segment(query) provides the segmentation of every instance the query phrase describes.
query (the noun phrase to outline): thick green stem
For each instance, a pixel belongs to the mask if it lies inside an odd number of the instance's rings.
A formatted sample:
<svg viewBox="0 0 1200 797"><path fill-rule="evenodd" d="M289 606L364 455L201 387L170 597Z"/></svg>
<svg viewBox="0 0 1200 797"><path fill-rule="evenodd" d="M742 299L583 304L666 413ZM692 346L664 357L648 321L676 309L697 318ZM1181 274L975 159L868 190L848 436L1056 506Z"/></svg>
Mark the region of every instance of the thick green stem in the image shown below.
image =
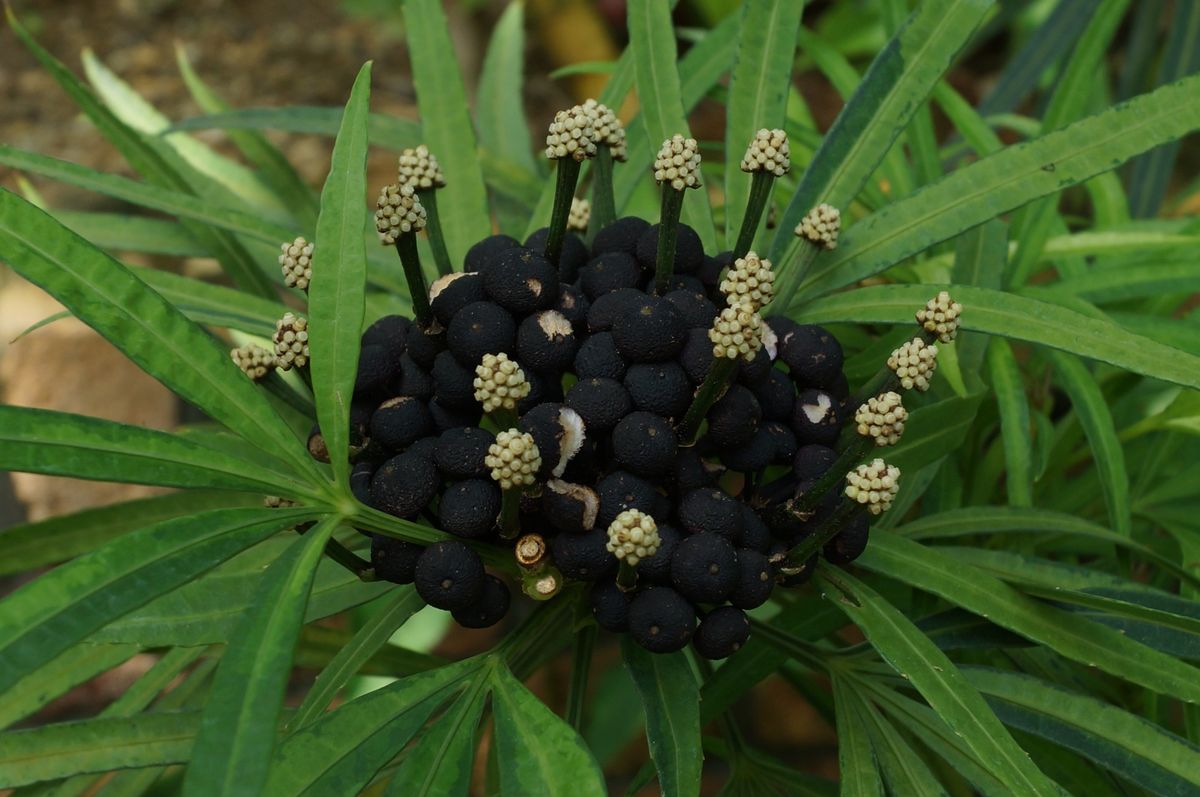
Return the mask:
<svg viewBox="0 0 1200 797"><path fill-rule="evenodd" d="M844 480L847 472L863 458L874 446L873 438L856 434L852 440L840 454L831 467L822 474L810 488L794 502L794 510L798 512L811 512L818 506L826 493Z"/></svg>
<svg viewBox="0 0 1200 797"><path fill-rule="evenodd" d="M571 157L557 159L556 187L552 215L544 251L544 256L557 268L561 256L572 203L582 163Z"/></svg>
<svg viewBox="0 0 1200 797"><path fill-rule="evenodd" d="M677 430L681 446L689 446L694 443L702 423L712 405L724 394L736 370L738 362L736 358L717 357L713 362L704 381L696 393L686 413Z"/></svg>
<svg viewBox="0 0 1200 797"><path fill-rule="evenodd" d="M500 536L504 539L515 539L520 529L519 516L520 500L521 492L519 488L505 490L502 494L502 502L500 518Z"/></svg>
<svg viewBox="0 0 1200 797"><path fill-rule="evenodd" d="M613 223L616 218L615 199L613 185L613 160L610 148L602 145L599 149L593 165L592 180L592 200L591 217L587 233L587 240L589 247L597 232Z"/></svg>
<svg viewBox="0 0 1200 797"><path fill-rule="evenodd" d="M337 563L356 575L361 581L368 582L377 580L374 569L371 563L351 551L341 543L331 538L325 545L325 554Z"/></svg>
<svg viewBox="0 0 1200 797"><path fill-rule="evenodd" d="M674 270L679 220L682 208L684 190L675 190L668 185L664 185L663 189L656 260L655 283L655 295L661 295L667 292Z"/></svg>
<svg viewBox="0 0 1200 797"><path fill-rule="evenodd" d="M420 261L415 232L400 234L396 241L395 246L400 257L408 286L415 319L422 328L428 328L433 320L428 298L428 293Z"/></svg>
<svg viewBox="0 0 1200 797"><path fill-rule="evenodd" d="M800 239L798 246L798 251L795 258L790 265L777 271L778 277L775 287L775 294L773 305L778 308L781 313L787 313L797 290L817 256L822 252L823 248L804 239Z"/></svg>
<svg viewBox="0 0 1200 797"><path fill-rule="evenodd" d="M439 274L443 276L450 274L454 271L447 249L443 232L438 213L436 197L436 189L432 188L418 191L417 196L426 212L426 231L437 269Z"/></svg>
<svg viewBox="0 0 1200 797"><path fill-rule="evenodd" d="M624 592L631 592L636 589L638 580L638 575L635 567L624 560L621 560L619 566L616 582L619 589Z"/></svg>
<svg viewBox="0 0 1200 797"><path fill-rule="evenodd" d="M783 568L785 573L787 567L800 568L846 527L848 523L865 510L865 505L844 498L838 505L833 514L808 536L789 551Z"/></svg>
<svg viewBox="0 0 1200 797"><path fill-rule="evenodd" d="M735 260L743 257L751 248L763 213L767 205L773 183L774 175L764 171L758 171L753 173L751 189L747 206L741 225L736 244L733 250L733 256Z"/></svg>
<svg viewBox="0 0 1200 797"><path fill-rule="evenodd" d="M591 662L597 633L597 626L589 622L576 634L573 654L571 675L564 718L567 723L577 730L581 729Z"/></svg>

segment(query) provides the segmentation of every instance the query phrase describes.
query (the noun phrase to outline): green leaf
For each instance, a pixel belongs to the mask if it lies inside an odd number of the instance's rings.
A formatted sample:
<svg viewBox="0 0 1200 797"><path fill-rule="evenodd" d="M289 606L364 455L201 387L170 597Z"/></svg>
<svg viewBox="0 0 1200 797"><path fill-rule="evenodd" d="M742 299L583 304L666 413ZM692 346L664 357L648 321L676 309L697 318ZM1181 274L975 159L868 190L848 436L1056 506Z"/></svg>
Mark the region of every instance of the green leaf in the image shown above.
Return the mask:
<svg viewBox="0 0 1200 797"><path fill-rule="evenodd" d="M895 670L915 687L938 714L963 740L975 754L978 761L1011 789L1014 795L1057 795L1058 789L1032 763L951 660L898 610L867 586L844 571L822 566L817 577L832 592L836 604L864 633L872 645Z"/></svg>
<svg viewBox="0 0 1200 797"><path fill-rule="evenodd" d="M136 132L121 121L99 101L89 88L33 39L9 9L7 13L9 24L17 36L105 137L118 149L133 168L152 184L187 194L192 193L186 182L159 153ZM270 282L237 241L227 233L188 222L184 226L220 259L224 267L239 286L263 296L269 296L273 291Z"/></svg>
<svg viewBox="0 0 1200 797"><path fill-rule="evenodd" d="M623 658L641 696L645 717L646 735L651 756L658 772L662 793L668 797L683 797L700 794L703 757L700 735L699 687L684 654L680 652L669 654L650 654L626 637L622 639Z"/></svg>
<svg viewBox="0 0 1200 797"><path fill-rule="evenodd" d="M1003 337L990 340L986 355L988 369L999 412L1002 439L1007 469L1004 477L1010 506L1032 507L1032 487L1033 477L1031 427L1029 405L1019 367L1010 345Z"/></svg>
<svg viewBox="0 0 1200 797"><path fill-rule="evenodd" d="M43 212L6 190L0 190L0 257L26 278L49 292L80 319L121 349L133 362L175 392L250 441L272 446L276 455L296 463L303 473L318 474L305 448L264 397L232 362L227 351L121 264L83 240Z"/></svg>
<svg viewBox="0 0 1200 797"><path fill-rule="evenodd" d="M964 676L982 692L1006 723L1075 751L1140 788L1155 794L1174 797L1193 793L1200 770L1200 748L1148 721L1095 698L1079 694L1030 676L977 667L963 667Z"/></svg>
<svg viewBox="0 0 1200 797"><path fill-rule="evenodd" d="M740 229L749 195L750 176L741 172L739 165L746 146L760 128L783 128L798 28L804 4L803 0L751 0L743 5L740 39L731 74L726 115L725 148L725 236L727 241L734 241Z"/></svg>
<svg viewBox="0 0 1200 797"><path fill-rule="evenodd" d="M844 230L837 249L818 258L799 286L799 298L827 293L878 273L920 251L1029 202L1118 167L1129 158L1200 128L1200 75L1180 81L1111 108L1029 142L1018 144L968 165ZM779 225L790 236L791 227L786 217Z"/></svg>
<svg viewBox="0 0 1200 797"><path fill-rule="evenodd" d="M888 785L888 792L893 795L920 795L924 797L947 797L947 792L926 763L905 737L883 718L873 706L865 703L860 714L866 725L879 763Z"/></svg>
<svg viewBox="0 0 1200 797"><path fill-rule="evenodd" d="M1070 400L1072 409L1080 421L1092 450L1112 527L1117 533L1127 537L1132 537L1132 514L1129 492L1129 480L1125 464L1124 452L1118 438L1107 400L1089 370L1075 357L1051 351L1047 355L1059 379L1058 384L1066 393Z"/></svg>
<svg viewBox="0 0 1200 797"><path fill-rule="evenodd" d="M480 661L468 660L403 679L349 702L283 739L276 751L267 782L261 793L277 797L338 797L358 793L376 772L406 746L445 699L449 691L479 673Z"/></svg>
<svg viewBox="0 0 1200 797"><path fill-rule="evenodd" d="M195 443L173 434L79 415L11 406L0 406L0 469L97 480L192 488L217 488L307 497L311 491L287 473L264 470L262 466Z"/></svg>
<svg viewBox="0 0 1200 797"><path fill-rule="evenodd" d="M476 734L488 693L488 681L482 678L471 686L429 727L422 733L413 747L405 753L404 759L394 776L385 797L466 797L469 791L477 738Z"/></svg>
<svg viewBox="0 0 1200 797"><path fill-rule="evenodd" d="M130 644L90 644L86 642L67 649L52 660L26 675L6 694L4 702L0 702L0 728L5 728L27 717L71 689L129 660L139 652L141 646Z"/></svg>
<svg viewBox="0 0 1200 797"><path fill-rule="evenodd" d="M184 795L259 795L266 781L294 650L316 570L327 542L341 520L331 516L296 540L263 574L255 607L244 616L217 671L183 786Z"/></svg>
<svg viewBox="0 0 1200 797"><path fill-rule="evenodd" d="M837 742L839 771L841 782L840 797L883 797L883 787L862 712L869 709L855 690L856 684L836 675L832 680L832 688L837 714Z"/></svg>
<svg viewBox="0 0 1200 797"><path fill-rule="evenodd" d="M635 73L642 120L651 147L656 152L661 143L676 134L690 136L680 86L680 73L677 68L675 34L668 5L660 0L629 0L627 17L631 48L635 61ZM717 239L706 189L686 191L682 217L698 234L706 251L717 251Z"/></svg>
<svg viewBox="0 0 1200 797"><path fill-rule="evenodd" d="M581 737L521 684L503 664L496 662L491 673L492 695L495 726L494 742L497 746L501 793L505 795L568 794L583 797L602 797L608 793L600 768Z"/></svg>
<svg viewBox="0 0 1200 797"><path fill-rule="evenodd" d="M94 552L61 566L22 587L3 601L5 615L12 619L0 628L0 692L8 689L23 675L39 667L102 626L195 577L272 534L284 526L311 517L311 510L232 509L213 511L159 523L121 537Z"/></svg>
<svg viewBox="0 0 1200 797"><path fill-rule="evenodd" d="M313 275L309 291L311 369L318 422L327 445L336 483L349 486L349 415L359 358L360 339L365 311L366 248L362 232L367 223L366 196L367 116L369 107L371 68L370 61L360 69L342 119L342 127L335 142L329 173L321 197L313 259Z"/></svg>
<svg viewBox="0 0 1200 797"><path fill-rule="evenodd" d="M484 179L477 154L477 146L464 87L457 65L445 15L439 0L404 0L406 37L425 140L438 159L446 177L447 185L439 191L438 207L451 263L461 263L469 247L491 232Z"/></svg>
<svg viewBox="0 0 1200 797"><path fill-rule="evenodd" d="M49 212L70 229L99 247L107 250L141 252L186 257L204 257L210 254L181 225L173 221L114 213L75 211L50 208ZM242 292L237 292L247 298L259 298Z"/></svg>
<svg viewBox="0 0 1200 797"><path fill-rule="evenodd" d="M283 303L262 299L242 291L189 278L170 272L148 267L129 266L133 273L193 321L197 323L237 330L263 338L271 338L275 331L275 323L288 309Z"/></svg>
<svg viewBox="0 0 1200 797"><path fill-rule="evenodd" d="M951 64L993 5L992 0L937 0L923 2L877 57L826 135L781 219L769 253L773 262L786 263L785 252L793 246L793 229L813 206L824 201L845 211L908 124L910 119Z"/></svg>
<svg viewBox="0 0 1200 797"><path fill-rule="evenodd" d="M261 506L260 497L238 493L198 489L190 489L183 492L124 502L62 515L35 522L9 527L0 531L0 576L33 570L73 558L96 548L140 526L216 507Z"/></svg>
<svg viewBox="0 0 1200 797"><path fill-rule="evenodd" d="M910 473L943 457L950 451L961 445L976 416L979 407L984 397L981 392L964 398L954 397L913 409L909 414L901 441L886 451L886 461Z"/></svg>
<svg viewBox="0 0 1200 797"><path fill-rule="evenodd" d="M1050 286L1052 290L1072 294L1097 303L1108 303L1167 294L1187 294L1194 288L1196 280L1195 264L1189 260L1185 262L1157 262L1133 264L1124 264L1110 268L1094 268L1081 275L1065 279ZM1181 246L1180 251L1190 258L1196 244L1189 248Z"/></svg>
<svg viewBox="0 0 1200 797"><path fill-rule="evenodd" d="M174 712L131 717L102 718L52 724L29 730L0 734L0 787L9 788L81 774L180 763L188 759L199 722L198 712Z"/></svg>
<svg viewBox="0 0 1200 797"><path fill-rule="evenodd" d="M289 724L292 729L302 728L320 717L339 691L379 649L386 645L392 634L398 629L416 612L426 605L412 586L398 588L387 604L377 610L348 643L342 646L334 657L318 675L312 687Z"/></svg>
<svg viewBox="0 0 1200 797"><path fill-rule="evenodd" d="M538 174L538 165L534 159L528 124L525 116L522 95L524 56L524 5L520 1L509 5L496 23L491 35L480 73L475 115L481 147L534 174Z"/></svg>
<svg viewBox="0 0 1200 797"><path fill-rule="evenodd" d="M1186 702L1200 702L1200 670L1130 639L1118 632L1030 598L988 574L929 548L886 532L872 534L871 544L858 562L863 567L902 581L986 618L993 623L1041 644L1065 657Z"/></svg>
<svg viewBox="0 0 1200 797"><path fill-rule="evenodd" d="M960 328L1042 345L1114 365L1126 370L1194 388L1200 388L1200 357L1190 354L1133 334L1112 323L1053 304L1022 296L965 285L887 285L869 287L825 297L805 305L793 317L807 323L845 322L909 324L915 311L934 293L945 288L964 305Z"/></svg>
<svg viewBox="0 0 1200 797"><path fill-rule="evenodd" d="M286 132L335 136L340 126L343 111L342 107L286 106L277 108L247 108L189 118L176 122L168 132L211 129L277 130ZM369 140L374 145L394 150L416 147L423 141L423 131L418 123L382 114L373 113L369 117Z"/></svg>

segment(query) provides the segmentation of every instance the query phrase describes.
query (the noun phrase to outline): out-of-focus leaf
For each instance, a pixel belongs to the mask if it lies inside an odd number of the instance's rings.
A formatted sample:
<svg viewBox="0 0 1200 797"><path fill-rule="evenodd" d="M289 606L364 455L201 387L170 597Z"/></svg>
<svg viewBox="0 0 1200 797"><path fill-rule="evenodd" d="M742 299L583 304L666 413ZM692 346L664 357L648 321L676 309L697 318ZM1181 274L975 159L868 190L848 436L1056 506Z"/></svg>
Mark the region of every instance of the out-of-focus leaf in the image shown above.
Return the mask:
<svg viewBox="0 0 1200 797"><path fill-rule="evenodd" d="M645 716L645 729L651 756L657 769L662 792L673 797L699 796L703 758L700 739L699 688L683 653L655 654L647 652L626 637L622 641L622 650L625 663L640 693Z"/></svg>
<svg viewBox="0 0 1200 797"><path fill-rule="evenodd" d="M1032 506L1032 484L1033 478L1031 428L1029 405L1020 371L1011 347L1004 338L995 338L989 344L986 359L993 390L995 394L999 411L1003 445L1007 467L1005 478L1009 505L1021 507Z"/></svg>

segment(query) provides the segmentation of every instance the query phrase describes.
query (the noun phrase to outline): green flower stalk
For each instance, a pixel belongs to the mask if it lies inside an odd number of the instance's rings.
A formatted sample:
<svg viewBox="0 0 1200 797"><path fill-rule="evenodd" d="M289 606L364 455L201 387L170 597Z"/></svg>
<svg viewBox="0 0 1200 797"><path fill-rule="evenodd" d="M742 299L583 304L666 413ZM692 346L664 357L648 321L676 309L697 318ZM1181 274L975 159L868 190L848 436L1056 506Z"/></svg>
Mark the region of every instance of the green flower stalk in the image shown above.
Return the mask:
<svg viewBox="0 0 1200 797"><path fill-rule="evenodd" d="M427 227L426 212L412 185L392 185L384 186L378 198L375 219L376 229L383 245L394 245L400 257L413 306L414 316L423 330L429 328L433 321L427 289L416 242L416 234Z"/></svg>
<svg viewBox="0 0 1200 797"><path fill-rule="evenodd" d="M490 446L485 461L491 476L503 490L500 521L500 535L507 539L515 538L519 529L519 508L521 491L535 483L536 474L541 465L541 455L531 435L514 428L501 432Z"/></svg>
<svg viewBox="0 0 1200 797"><path fill-rule="evenodd" d="M633 591L637 584L637 573L635 568L640 561L656 554L661 543L656 522L651 516L636 509L629 509L620 513L608 527L606 549L616 557L620 563L617 579L618 586L624 591Z"/></svg>
<svg viewBox="0 0 1200 797"><path fill-rule="evenodd" d="M790 170L790 156L788 140L785 132L780 129L760 129L750 143L740 165L741 170L752 175L751 189L746 210L733 251L734 258L741 258L750 250L763 213L768 203L774 179L782 176Z"/></svg>
<svg viewBox="0 0 1200 797"><path fill-rule="evenodd" d="M436 158L425 145L403 150L398 160L398 185L412 187L425 210L427 219L426 232L439 274L444 276L454 271L445 242L438 215L436 192L446 185L446 180Z"/></svg>
<svg viewBox="0 0 1200 797"><path fill-rule="evenodd" d="M680 446L690 446L694 443L702 423L712 405L724 394L736 371L739 358L748 362L753 360L757 352L763 346L763 331L765 327L758 312L748 303L724 308L715 320L709 331L709 338L713 344L714 360L677 430Z"/></svg>
<svg viewBox="0 0 1200 797"><path fill-rule="evenodd" d="M654 162L654 178L663 188L656 260L655 293L659 295L665 294L674 270L678 226L685 190L701 187L701 159L698 142L694 139L677 134L663 142Z"/></svg>
<svg viewBox="0 0 1200 797"><path fill-rule="evenodd" d="M961 304L953 300L948 291L941 291L927 302L925 306L914 315L922 330L921 334L894 350L886 363L856 395L861 396L874 395L883 391L914 388L923 392L929 388L932 375L936 368L937 342L951 343L956 337L963 308Z"/></svg>
<svg viewBox="0 0 1200 797"><path fill-rule="evenodd" d="M788 270L778 293L784 300L783 309L785 313L790 305L795 293L817 256L823 251L830 251L836 249L840 232L841 223L839 210L827 204L822 203L811 209L794 229L794 233L799 240L799 248L794 262Z"/></svg>
<svg viewBox="0 0 1200 797"><path fill-rule="evenodd" d="M819 551L861 513L865 511L877 516L890 509L899 489L900 469L877 457L869 463L865 463L845 474L844 498L827 520L789 551L785 559L780 566L780 572L787 575L799 572L813 555Z"/></svg>
<svg viewBox="0 0 1200 797"><path fill-rule="evenodd" d="M625 130L613 110L593 99L588 99L582 107L592 116L593 139L597 145L597 154L593 165L592 186L592 196L597 221L592 229L592 237L595 232L608 226L616 220L615 198L613 187L613 161L625 162L627 158Z"/></svg>
<svg viewBox="0 0 1200 797"><path fill-rule="evenodd" d="M558 112L549 127L546 139L546 157L557 162L556 188L551 220L543 255L557 267L560 259L571 208L582 162L596 156L597 149L592 121L593 115L583 106L578 105L567 110Z"/></svg>

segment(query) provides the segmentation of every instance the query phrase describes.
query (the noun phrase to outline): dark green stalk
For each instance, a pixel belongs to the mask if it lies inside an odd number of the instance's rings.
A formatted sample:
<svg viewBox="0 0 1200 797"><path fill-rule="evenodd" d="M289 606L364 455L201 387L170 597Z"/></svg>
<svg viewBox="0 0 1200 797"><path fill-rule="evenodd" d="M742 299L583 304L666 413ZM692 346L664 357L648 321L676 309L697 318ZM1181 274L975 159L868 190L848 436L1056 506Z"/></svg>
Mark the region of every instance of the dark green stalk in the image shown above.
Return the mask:
<svg viewBox="0 0 1200 797"><path fill-rule="evenodd" d="M622 559L620 562L616 582L619 589L624 592L633 592L636 588L638 579L638 575L635 567Z"/></svg>
<svg viewBox="0 0 1200 797"><path fill-rule="evenodd" d="M587 233L587 241L590 245L597 231L606 227L616 220L615 199L613 185L613 161L611 150L608 146L601 145L594 160L592 176L592 214Z"/></svg>
<svg viewBox="0 0 1200 797"><path fill-rule="evenodd" d="M505 430L517 428L518 418L514 410L510 410L503 407L498 407L487 414L496 425L498 430Z"/></svg>
<svg viewBox="0 0 1200 797"><path fill-rule="evenodd" d="M259 383L281 401L299 411L307 417L315 417L315 408L311 396L304 395L285 380L273 367Z"/></svg>
<svg viewBox="0 0 1200 797"><path fill-rule="evenodd" d="M751 189L745 214L743 218L736 244L733 250L733 256L735 260L744 257L751 247L763 213L767 205L773 183L774 175L765 171L757 171L753 173Z"/></svg>
<svg viewBox="0 0 1200 797"><path fill-rule="evenodd" d="M519 534L519 513L521 489L515 488L503 491L500 519L500 536L504 539L513 539Z"/></svg>
<svg viewBox="0 0 1200 797"><path fill-rule="evenodd" d="M560 259L568 223L571 206L581 167L581 163L572 157L565 157L557 160L556 187L552 215L544 251L544 256L557 267Z"/></svg>
<svg viewBox="0 0 1200 797"><path fill-rule="evenodd" d="M655 294L662 295L667 291L674 269L679 219L685 190L674 190L670 185L664 184L662 198L656 259Z"/></svg>
<svg viewBox="0 0 1200 797"><path fill-rule="evenodd" d="M709 409L725 392L736 370L738 362L736 358L717 357L713 362L704 381L696 393L686 413L677 430L679 437L680 445L687 446L693 445L701 425Z"/></svg>
<svg viewBox="0 0 1200 797"><path fill-rule="evenodd" d="M370 582L377 580L374 569L371 563L351 551L341 543L332 538L326 542L325 554L337 563L356 575L361 581Z"/></svg>
<svg viewBox="0 0 1200 797"><path fill-rule="evenodd" d="M866 510L866 505L847 499L843 499L832 514L816 529L788 552L784 567L801 567L815 554L842 531L850 521Z"/></svg>
<svg viewBox="0 0 1200 797"><path fill-rule="evenodd" d="M568 689L566 708L564 715L566 722L578 731L581 729L591 662L597 633L597 625L588 622L576 635L572 663L571 678Z"/></svg>
<svg viewBox="0 0 1200 797"><path fill-rule="evenodd" d="M422 329L428 328L432 321L427 289L420 261L415 232L401 233L396 240L395 246L401 260L409 290L415 319Z"/></svg>
<svg viewBox="0 0 1200 797"><path fill-rule="evenodd" d="M727 744L729 757L727 760L732 764L746 755L747 746L744 737L736 722L731 710L720 712L718 719L722 734ZM689 649L688 653L697 669L703 677L705 684L712 678L715 671L711 662Z"/></svg>
<svg viewBox="0 0 1200 797"><path fill-rule="evenodd" d="M793 508L799 512L809 512L815 509L828 491L844 480L846 473L864 457L875 446L872 437L855 434L852 440L840 454L831 467L822 474L810 488L794 502Z"/></svg>
<svg viewBox="0 0 1200 797"><path fill-rule="evenodd" d="M426 231L437 269L439 274L443 276L450 274L454 271L448 252L438 214L435 188L431 188L417 191L417 196L426 213Z"/></svg>

